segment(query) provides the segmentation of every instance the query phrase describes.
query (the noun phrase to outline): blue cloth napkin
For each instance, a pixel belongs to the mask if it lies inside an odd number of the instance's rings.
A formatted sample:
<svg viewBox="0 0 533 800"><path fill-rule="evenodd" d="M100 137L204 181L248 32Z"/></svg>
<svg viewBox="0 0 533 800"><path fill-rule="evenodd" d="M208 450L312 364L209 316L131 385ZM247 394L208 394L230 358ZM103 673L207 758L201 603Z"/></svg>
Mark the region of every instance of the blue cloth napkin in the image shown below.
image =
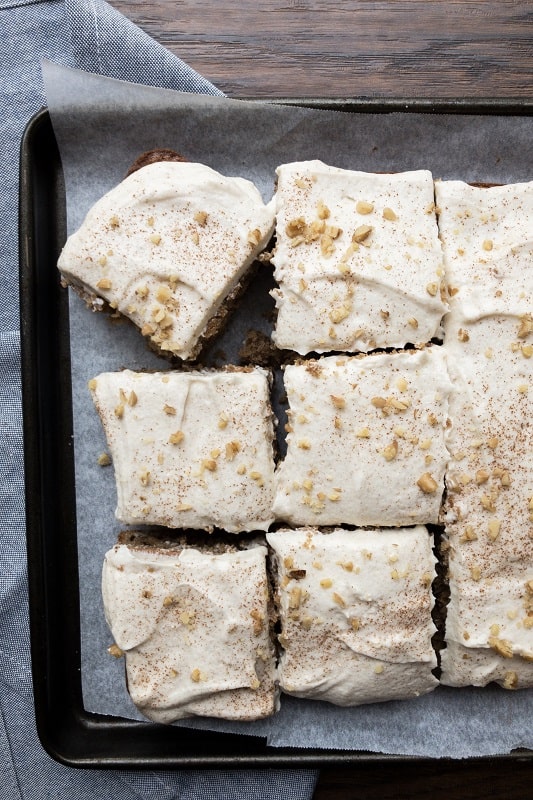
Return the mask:
<svg viewBox="0 0 533 800"><path fill-rule="evenodd" d="M318 773L309 770L142 772L83 770L70 769L52 760L41 747L35 728L30 660L25 539L18 299L18 167L20 139L27 121L45 103L40 66L41 58L117 78L188 91L221 94L219 90L101 0L0 0L0 159L2 179L0 186L0 269L1 290L0 319L0 796L1 800L82 800L146 798L157 800L212 798L306 799L312 796Z"/></svg>

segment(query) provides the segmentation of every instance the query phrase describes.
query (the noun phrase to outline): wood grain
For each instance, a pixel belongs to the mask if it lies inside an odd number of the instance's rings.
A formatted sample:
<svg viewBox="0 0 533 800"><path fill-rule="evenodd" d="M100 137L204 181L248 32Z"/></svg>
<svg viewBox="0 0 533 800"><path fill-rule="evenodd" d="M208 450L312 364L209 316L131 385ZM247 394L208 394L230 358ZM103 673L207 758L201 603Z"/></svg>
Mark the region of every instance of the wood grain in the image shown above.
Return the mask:
<svg viewBox="0 0 533 800"><path fill-rule="evenodd" d="M349 98L362 97L435 98L473 97L480 98L531 98L533 54L533 3L507 0L503 2L445 0L391 0L387 2L324 0L247 1L243 0L110 0L110 4L232 97L301 97ZM533 762L449 761L427 763L329 769L321 772L314 800L501 800L525 800L533 796Z"/></svg>
<svg viewBox="0 0 533 800"><path fill-rule="evenodd" d="M359 1L298 0L245 2L241 0L184 0L111 0L111 4L231 96L416 97L529 97L531 92L531 67L533 59L533 5L529 2L513 2L417 0L383 2Z"/></svg>
<svg viewBox="0 0 533 800"><path fill-rule="evenodd" d="M322 770L313 800L526 800L532 797L532 785L533 769L530 763L505 764L500 761L478 762L446 762L439 763L402 765L395 763L388 767L345 770Z"/></svg>

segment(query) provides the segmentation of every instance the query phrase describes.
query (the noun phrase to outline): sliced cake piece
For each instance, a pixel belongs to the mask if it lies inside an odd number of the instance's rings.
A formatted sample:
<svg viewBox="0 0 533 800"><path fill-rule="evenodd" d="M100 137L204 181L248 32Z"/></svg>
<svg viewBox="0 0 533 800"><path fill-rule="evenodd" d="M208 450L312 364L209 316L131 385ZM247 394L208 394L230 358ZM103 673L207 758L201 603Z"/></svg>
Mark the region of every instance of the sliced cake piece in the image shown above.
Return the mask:
<svg viewBox="0 0 533 800"><path fill-rule="evenodd" d="M442 654L442 682L452 686L481 685L494 681L509 689L533 687L533 391L532 381L533 331L533 183L481 188L454 181L436 184L440 232L444 249L451 310L445 321L445 348L452 377L457 389L450 402L450 445L452 457L447 475L446 527L449 549L450 603L448 607L446 630L447 647Z"/></svg>
<svg viewBox="0 0 533 800"><path fill-rule="evenodd" d="M208 530L218 527L233 532L267 529L273 519L273 422L269 399L269 374L261 368L229 369L222 371L206 371L139 373L128 370L114 373L102 373L88 384L102 421L114 465L117 490L116 517L124 523L161 525L176 528L198 528Z"/></svg>
<svg viewBox="0 0 533 800"><path fill-rule="evenodd" d="M213 325L217 330L255 256L268 244L274 225L273 204L265 205L256 187L249 181L236 177L225 177L207 166L195 163L159 161L135 171L93 206L79 230L69 238L59 258L58 266L64 279L93 298L97 296L132 320L157 348L188 360L197 355L205 338L213 336Z"/></svg>
<svg viewBox="0 0 533 800"><path fill-rule="evenodd" d="M336 351L356 352L388 347L402 347L409 343L425 343L437 335L446 306L441 297L442 255L437 228L432 174L424 170L394 174L373 174L336 168L315 160L281 165L277 170L275 276L280 287L273 292L278 310L274 340L278 347L291 349L300 353Z"/></svg>
<svg viewBox="0 0 533 800"><path fill-rule="evenodd" d="M433 347L424 350L369 355L361 357L331 356L285 367L285 386L290 407L286 455L277 472L274 511L278 519L297 525L334 525L339 524L395 526L437 522L444 488L444 474L448 458L445 440L451 385L442 348Z"/></svg>
<svg viewBox="0 0 533 800"><path fill-rule="evenodd" d="M274 551L277 570L276 591L282 630L279 638L282 648L279 677L282 690L295 696L328 701L343 706L415 697L433 690L438 683L432 672L437 662L430 640L435 631L431 616L433 601L431 590L435 561L432 551L432 540L424 527L410 529L350 531L337 529L325 534L313 528L294 530L282 529L266 535Z"/></svg>
<svg viewBox="0 0 533 800"><path fill-rule="evenodd" d="M133 702L144 716L156 722L167 723L186 716L208 716L236 720L254 720L273 714L278 708L274 650L269 634L268 582L265 563L266 547L261 545L241 550L229 547L224 552L219 548L182 548L164 549L151 546L118 544L106 554L103 570L102 587L106 618L115 641L112 653L125 656L128 689Z"/></svg>

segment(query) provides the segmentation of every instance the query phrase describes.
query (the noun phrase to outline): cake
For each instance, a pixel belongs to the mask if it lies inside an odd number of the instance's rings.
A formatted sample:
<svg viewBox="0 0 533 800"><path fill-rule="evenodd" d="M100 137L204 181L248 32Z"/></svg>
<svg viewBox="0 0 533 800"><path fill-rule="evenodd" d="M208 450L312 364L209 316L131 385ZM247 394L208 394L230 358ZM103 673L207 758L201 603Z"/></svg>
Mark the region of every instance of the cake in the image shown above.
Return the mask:
<svg viewBox="0 0 533 800"><path fill-rule="evenodd" d="M212 530L217 527L233 533L254 530L267 530L273 519L272 507L274 493L273 422L269 398L269 372L260 368L228 368L218 371L176 371L144 373L127 370L100 374L88 384L102 422L114 467L117 492L116 517L123 523Z"/></svg>
<svg viewBox="0 0 533 800"><path fill-rule="evenodd" d="M445 323L445 346L451 375L457 389L450 402L450 445L452 456L448 472L445 512L450 593L446 627L447 646L442 655L442 683L453 686L485 685L493 680L508 689L533 687L533 388L532 384L533 328L533 284L531 278L533 251L533 183L484 188L473 187L459 181L443 181L436 184L440 234L443 242L451 309Z"/></svg>
<svg viewBox="0 0 533 800"><path fill-rule="evenodd" d="M336 168L315 160L280 165L277 170L276 213L276 243L273 260L278 288L273 291L277 309L277 320L273 338L277 347L293 350L300 354L340 351L351 352L424 343L439 335L441 321L447 307L441 296L443 265L435 212L433 179L430 172L423 170L393 174L374 174Z"/></svg>
<svg viewBox="0 0 533 800"><path fill-rule="evenodd" d="M134 322L157 349L185 360L195 358L205 342L221 329L225 315L231 308L253 261L269 242L274 226L273 204L265 205L257 189L250 181L237 177L227 177L202 164L173 161L158 161L136 170L110 191L91 208L80 228L68 239L57 263L63 279L86 295L94 308L101 308L104 302Z"/></svg>
<svg viewBox="0 0 533 800"><path fill-rule="evenodd" d="M106 618L114 638L110 653L125 656L128 691L134 704L144 716L155 722L166 723L188 716L207 716L235 720L259 719L274 713L278 707L278 693L275 681L274 649L269 633L269 593L265 561L267 550L263 544L245 548L216 549L172 546L165 548L141 545L116 544L106 555L103 568L102 587Z"/></svg>
<svg viewBox="0 0 533 800"><path fill-rule="evenodd" d="M448 455L446 440L449 396L452 388L442 347L362 356L330 356L286 366L284 377L289 406L288 416L287 453L277 470L274 512L277 518L292 525L315 525L400 526L438 522Z"/></svg>
<svg viewBox="0 0 533 800"><path fill-rule="evenodd" d="M315 528L281 529L266 535L275 557L277 602L281 619L279 681L283 692L302 698L328 701L341 706L417 697L433 690L439 684L432 672L437 662L430 640L435 631L431 616L433 602L431 590L435 561L431 548L432 540L426 528L420 527L384 531L335 529L326 533Z"/></svg>

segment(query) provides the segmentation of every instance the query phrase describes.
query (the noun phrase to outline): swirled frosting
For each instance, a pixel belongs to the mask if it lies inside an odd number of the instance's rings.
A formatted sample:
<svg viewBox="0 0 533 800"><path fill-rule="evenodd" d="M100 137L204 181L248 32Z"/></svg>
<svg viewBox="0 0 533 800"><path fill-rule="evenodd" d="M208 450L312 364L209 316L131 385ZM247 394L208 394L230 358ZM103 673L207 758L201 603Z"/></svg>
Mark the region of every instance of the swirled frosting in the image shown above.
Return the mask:
<svg viewBox="0 0 533 800"><path fill-rule="evenodd" d="M438 522L444 486L444 474L448 458L446 439L449 396L452 388L442 347L433 347L416 351L377 354L358 357L330 356L285 367L285 386L290 407L286 457L277 469L274 511L277 518L295 525L334 525L339 524L397 526Z"/></svg>
<svg viewBox="0 0 533 800"><path fill-rule="evenodd" d="M269 377L265 370L257 368L244 370L139 373L128 370L100 374L88 384L101 418L114 465L117 493L116 518L128 524L150 524L176 528L199 528L209 530L219 527L231 532L267 529L273 520L272 504L274 492L273 427L269 396Z"/></svg>
<svg viewBox="0 0 533 800"><path fill-rule="evenodd" d="M442 682L454 686L486 684L493 680L510 689L533 687L533 405L533 284L530 273L533 260L533 183L481 188L450 180L436 185L440 232L443 243L451 308L445 322L445 346L450 372L457 389L450 404L450 445L452 457L447 475L446 530L449 543L449 575L451 598L448 608Z"/></svg>
<svg viewBox="0 0 533 800"><path fill-rule="evenodd" d="M274 713L278 706L275 672L274 649L269 637L268 588L264 545L244 550L217 554L190 548L171 551L117 545L106 554L102 578L102 587L106 618L115 641L114 653L125 655L128 689L133 701L143 715L156 722L167 723L186 716L207 716L241 720L258 719Z"/></svg>
<svg viewBox="0 0 533 800"><path fill-rule="evenodd" d="M415 697L433 690L438 682L431 672L437 662L430 640L435 630L431 617L433 603L430 585L434 575L435 560L431 547L432 540L425 528L350 531L337 529L325 534L313 528L294 530L282 529L266 535L274 551L277 568L278 602L282 628L280 639L282 650L279 669L280 685L284 692L300 697L324 700L343 706Z"/></svg>
<svg viewBox="0 0 533 800"><path fill-rule="evenodd" d="M184 359L195 356L208 324L234 289L256 256L268 243L274 227L273 204L265 205L257 189L251 182L238 177L227 177L202 164L162 161L144 167L135 172L110 191L91 208L79 230L70 236L59 258L58 267L66 280L103 299L134 322L149 339L160 348Z"/></svg>
<svg viewBox="0 0 533 800"><path fill-rule="evenodd" d="M407 343L425 343L437 334L446 305L441 298L442 256L435 215L433 179L430 172L423 170L393 174L372 174L336 168L316 160L281 165L277 170L275 275L280 287L273 291L279 313L273 339L278 347L291 349L300 353L336 351L367 351L380 347L403 347Z"/></svg>

